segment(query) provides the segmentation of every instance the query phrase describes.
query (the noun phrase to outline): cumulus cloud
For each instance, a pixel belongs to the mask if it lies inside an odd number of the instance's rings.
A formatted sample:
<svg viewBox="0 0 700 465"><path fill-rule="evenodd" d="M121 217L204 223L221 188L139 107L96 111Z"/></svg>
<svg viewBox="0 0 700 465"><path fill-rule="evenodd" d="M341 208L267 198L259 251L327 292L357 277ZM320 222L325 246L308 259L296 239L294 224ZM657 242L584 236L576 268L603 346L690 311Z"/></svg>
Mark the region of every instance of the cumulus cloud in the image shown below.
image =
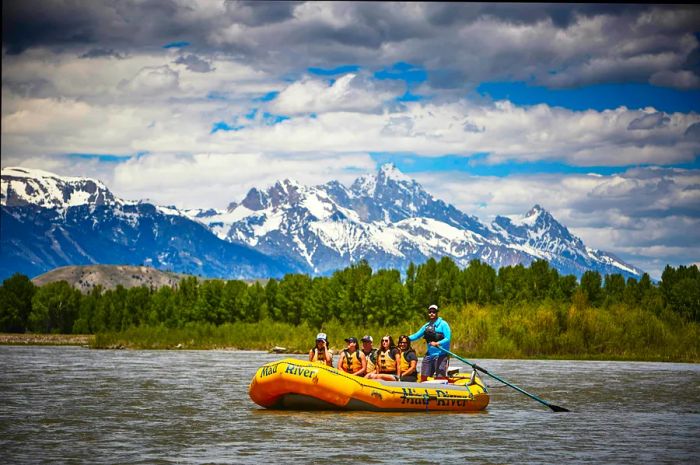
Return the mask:
<svg viewBox="0 0 700 465"><path fill-rule="evenodd" d="M114 168L112 189L119 195L134 199L149 198L160 204L173 204L182 208L224 208L232 201L240 202L251 187L264 188L282 179L291 178L308 185L314 185L335 179L348 184L355 179L357 172L370 172L374 170L374 163L368 155L351 153L339 154L318 153L280 158L272 154L249 152L231 153L162 154L154 153L132 158Z"/></svg>
<svg viewBox="0 0 700 465"><path fill-rule="evenodd" d="M388 100L398 97L404 92L397 84L373 81L363 76L354 73L350 73L342 76L330 84L318 79L306 78L291 84L281 91L270 107L274 112L286 114L312 113L316 112L320 113L346 111L363 113L368 112L375 112L382 109Z"/></svg>
<svg viewBox="0 0 700 465"><path fill-rule="evenodd" d="M199 58L218 52L248 62L254 61L267 71L280 72L300 66L336 66L352 63L364 63L375 70L398 61L412 63L433 71L430 84L436 88L459 88L485 80L520 79L560 87L626 80L642 81L685 89L699 87L697 70L687 68L698 45L696 34L700 11L690 5L659 6L649 5L517 5L404 3L322 2L208 2L190 0L141 2L125 1L108 5L86 0L67 3L56 0L11 2L3 8L3 47L9 54L18 54L37 47L84 48L85 44L100 43L103 49L125 53L151 45L187 40Z"/></svg>
<svg viewBox="0 0 700 465"><path fill-rule="evenodd" d="M656 113L646 114L633 120L629 123L628 128L630 130L645 130L662 127L670 122L670 118L661 112L654 112Z"/></svg>
<svg viewBox="0 0 700 465"><path fill-rule="evenodd" d="M179 74L168 66L164 66L150 67L146 67L140 70L133 78L121 82L119 86L122 90L139 95L151 95L166 92L177 92L179 85Z"/></svg>
<svg viewBox="0 0 700 465"><path fill-rule="evenodd" d="M185 65L187 69L194 72L203 73L210 73L213 69L208 61L202 59L192 54L187 54L177 58L174 63L179 64Z"/></svg>

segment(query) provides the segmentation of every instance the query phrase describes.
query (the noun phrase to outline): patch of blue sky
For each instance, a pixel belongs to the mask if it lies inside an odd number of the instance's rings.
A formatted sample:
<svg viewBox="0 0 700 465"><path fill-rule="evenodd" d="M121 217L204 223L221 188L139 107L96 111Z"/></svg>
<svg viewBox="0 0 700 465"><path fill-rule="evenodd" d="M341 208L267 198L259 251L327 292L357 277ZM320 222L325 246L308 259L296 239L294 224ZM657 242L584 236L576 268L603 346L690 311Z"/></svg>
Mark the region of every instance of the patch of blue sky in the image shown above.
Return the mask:
<svg viewBox="0 0 700 465"><path fill-rule="evenodd" d="M279 95L279 91L270 91L262 96L255 99L254 100L254 101L259 102L268 102L273 100Z"/></svg>
<svg viewBox="0 0 700 465"><path fill-rule="evenodd" d="M355 72L361 69L361 67L357 65L343 65L335 68L329 69L320 68L316 67L310 67L306 69L309 73L321 76L331 76L350 73Z"/></svg>
<svg viewBox="0 0 700 465"><path fill-rule="evenodd" d="M102 154L80 153L69 153L65 155L70 159L89 160L97 160L101 162L108 163L120 163L128 160L134 157L139 157L145 153L140 152L134 155L126 154L122 155L116 154Z"/></svg>
<svg viewBox="0 0 700 465"><path fill-rule="evenodd" d="M282 115L277 115L266 112L264 112L262 116L263 121L266 125L270 126L278 124L286 120L290 120L290 117Z"/></svg>
<svg viewBox="0 0 700 465"><path fill-rule="evenodd" d="M213 124L210 134L213 134L220 131L226 131L224 132L234 131L238 131L244 128L244 126L238 125L233 125L235 126L230 125L223 121L220 121Z"/></svg>
<svg viewBox="0 0 700 465"><path fill-rule="evenodd" d="M413 85L421 83L427 80L427 71L420 67L404 62L397 62L392 66L376 72L374 74L374 78L381 80L389 79L398 80L404 80L409 85Z"/></svg>
<svg viewBox="0 0 700 465"><path fill-rule="evenodd" d="M257 108L253 108L250 112L244 115L245 118L249 120L253 120L256 117L258 110Z"/></svg>
<svg viewBox="0 0 700 465"><path fill-rule="evenodd" d="M167 44L162 47L167 49L171 48L183 48L188 46L192 44L191 43L186 41L175 41Z"/></svg>
<svg viewBox="0 0 700 465"><path fill-rule="evenodd" d="M563 162L550 161L522 162L511 161L498 164L488 164L486 160L488 153L475 153L469 156L451 154L435 157L423 157L414 153L398 152L370 152L370 156L377 164L392 163L400 170L405 173L426 172L462 172L477 176L505 177L516 175L557 174L597 174L607 176L624 172L631 168L639 167L658 166L649 164L639 165L611 166L573 166ZM700 157L696 157L692 162L663 166L669 168L700 169Z"/></svg>
<svg viewBox="0 0 700 465"><path fill-rule="evenodd" d="M426 99L426 97L416 94L414 94L407 90L402 96L396 98L396 101L401 102L411 102L420 101Z"/></svg>
<svg viewBox="0 0 700 465"><path fill-rule="evenodd" d="M569 89L551 89L541 86L533 86L521 81L516 82L483 82L476 88L476 92L483 96L488 96L495 100L507 99L516 104L523 105L545 104L579 111L591 109L599 111L616 108L623 106L632 109L651 107L668 113L675 112L700 112L700 90L682 90L637 83L601 84Z"/></svg>

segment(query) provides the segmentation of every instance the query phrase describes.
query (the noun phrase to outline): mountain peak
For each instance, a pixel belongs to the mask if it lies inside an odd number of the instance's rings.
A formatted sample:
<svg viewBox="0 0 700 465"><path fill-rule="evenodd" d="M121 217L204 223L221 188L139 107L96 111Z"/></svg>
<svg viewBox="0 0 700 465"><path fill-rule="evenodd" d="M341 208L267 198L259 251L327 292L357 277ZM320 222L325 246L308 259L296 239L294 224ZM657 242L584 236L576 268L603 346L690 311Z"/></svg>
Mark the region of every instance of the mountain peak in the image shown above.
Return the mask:
<svg viewBox="0 0 700 465"><path fill-rule="evenodd" d="M557 223L550 213L539 205L540 204L535 204L531 209L520 218L513 220L513 224L521 226L526 226L530 227L534 226L537 222L553 222Z"/></svg>
<svg viewBox="0 0 700 465"><path fill-rule="evenodd" d="M387 163L380 166L377 175L377 180L392 180L396 181L400 183L406 183L413 184L415 181L406 175L402 172L392 163Z"/></svg>
<svg viewBox="0 0 700 465"><path fill-rule="evenodd" d="M8 167L1 170L2 186L0 193L0 204L8 206L21 206L34 205L44 208L55 208L62 209L74 206L92 204L97 205L125 203L121 200L116 198L101 181L84 177L74 177L60 176L43 170L18 167Z"/></svg>

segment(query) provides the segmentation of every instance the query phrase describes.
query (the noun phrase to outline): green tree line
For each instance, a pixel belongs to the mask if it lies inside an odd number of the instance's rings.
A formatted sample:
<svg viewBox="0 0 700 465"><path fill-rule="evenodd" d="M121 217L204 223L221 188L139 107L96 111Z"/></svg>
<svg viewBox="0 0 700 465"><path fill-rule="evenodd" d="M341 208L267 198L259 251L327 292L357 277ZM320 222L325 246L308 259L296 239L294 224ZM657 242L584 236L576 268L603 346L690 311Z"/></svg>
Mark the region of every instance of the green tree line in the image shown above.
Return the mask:
<svg viewBox="0 0 700 465"><path fill-rule="evenodd" d="M410 265L403 280L398 270L372 270L365 260L325 277L311 277L301 274L289 274L280 280L270 280L264 285L236 280L199 280L193 276L183 279L178 286L155 289L140 287L105 290L98 285L85 295L62 281L37 287L25 276L17 274L5 280L0 287L0 328L3 332L72 333L77 334L119 331L143 325L162 325L169 328L180 328L193 321L216 325L238 322L257 322L265 319L297 325L304 323L317 329L333 319L352 325L390 326L422 317L426 306L431 303L461 306L468 304L513 306L546 302L574 305L578 308L608 308L622 303L631 308L641 308L658 316L668 310L689 321L700 321L700 274L697 266L666 267L657 287L645 273L639 280L616 274L602 276L596 271L586 271L579 282L573 275L562 276L544 260L535 261L528 267L520 265L503 267L497 270L475 259L465 269L459 269L450 258L432 259L418 266Z"/></svg>

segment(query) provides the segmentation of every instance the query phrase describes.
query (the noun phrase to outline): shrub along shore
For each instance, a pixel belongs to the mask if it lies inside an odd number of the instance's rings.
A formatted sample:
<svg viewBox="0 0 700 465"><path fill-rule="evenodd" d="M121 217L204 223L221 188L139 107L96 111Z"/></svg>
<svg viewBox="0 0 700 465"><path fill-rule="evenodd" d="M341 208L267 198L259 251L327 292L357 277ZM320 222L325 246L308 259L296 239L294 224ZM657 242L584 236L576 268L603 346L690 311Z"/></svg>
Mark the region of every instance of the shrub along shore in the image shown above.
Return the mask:
<svg viewBox="0 0 700 465"><path fill-rule="evenodd" d="M700 327L697 323L688 324L675 315L655 316L638 309L634 310L621 306L608 309L580 309L541 304L510 308L469 305L459 308L450 305L439 313L450 324L453 332L451 351L465 357L480 358L599 360L634 360L639 361L700 362ZM136 349L218 349L269 350L275 347L284 347L288 353L307 353L313 346L317 329L304 324L296 326L286 323L264 320L256 323L239 322L216 325L201 323L191 323L176 329L159 326L132 327L124 331L97 334L91 347L100 348L122 347ZM399 335L413 333L423 324L422 320L389 327L344 325L334 320L323 326L334 353L345 347L344 338L351 336L360 337L369 333L377 342L384 334L391 334L396 341ZM414 342L413 347L422 355L426 349L423 340Z"/></svg>

